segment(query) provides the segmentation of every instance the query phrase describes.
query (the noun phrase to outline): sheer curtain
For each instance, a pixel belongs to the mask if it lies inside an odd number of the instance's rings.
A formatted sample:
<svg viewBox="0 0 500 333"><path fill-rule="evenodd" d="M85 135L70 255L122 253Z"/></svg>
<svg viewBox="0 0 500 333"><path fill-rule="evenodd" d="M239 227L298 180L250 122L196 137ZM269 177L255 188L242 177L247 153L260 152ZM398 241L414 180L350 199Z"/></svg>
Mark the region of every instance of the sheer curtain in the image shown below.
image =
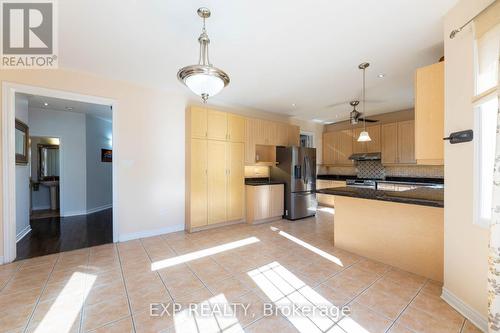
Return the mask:
<svg viewBox="0 0 500 333"><path fill-rule="evenodd" d="M474 27L476 42L476 95L473 101L476 112L487 113L489 117L496 126L488 137L480 126L481 132L477 134L479 138L488 138L488 142L480 142L480 150L484 149L487 145L491 146L491 152L486 149L486 153L489 157L480 161L484 172L481 176L482 181L486 180L491 185L482 189L483 193L489 191L493 194L484 196L491 205L490 217L490 242L488 284L489 332L500 332L500 122L499 99L499 73L500 51L500 1L497 1L490 9L474 20ZM484 204L483 196L480 197Z"/></svg>

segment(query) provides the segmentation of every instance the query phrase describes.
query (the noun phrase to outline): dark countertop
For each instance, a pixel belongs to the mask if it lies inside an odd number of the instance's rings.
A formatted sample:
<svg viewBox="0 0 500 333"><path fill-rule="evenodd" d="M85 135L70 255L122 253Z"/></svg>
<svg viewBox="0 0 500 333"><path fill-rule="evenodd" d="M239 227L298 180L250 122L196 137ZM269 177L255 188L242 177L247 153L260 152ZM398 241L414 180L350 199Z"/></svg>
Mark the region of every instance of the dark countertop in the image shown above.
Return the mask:
<svg viewBox="0 0 500 333"><path fill-rule="evenodd" d="M421 184L444 184L444 178L435 178L413 177L399 177L389 176L384 179L376 180L378 182L402 183ZM357 175L317 175L317 179L332 180L336 180L357 179Z"/></svg>
<svg viewBox="0 0 500 333"><path fill-rule="evenodd" d="M355 179L358 177L355 175L317 175L317 179L328 180L340 180L340 181L348 179Z"/></svg>
<svg viewBox="0 0 500 333"><path fill-rule="evenodd" d="M272 185L281 184L285 184L285 182L281 181L271 180L267 178L246 178L245 181L245 185L254 186Z"/></svg>
<svg viewBox="0 0 500 333"><path fill-rule="evenodd" d="M444 190L440 188L432 188L424 187L406 191L386 191L363 188L351 187L340 187L336 188L332 188L317 190L316 193L351 197L375 200L387 201L401 203L437 207L444 207Z"/></svg>

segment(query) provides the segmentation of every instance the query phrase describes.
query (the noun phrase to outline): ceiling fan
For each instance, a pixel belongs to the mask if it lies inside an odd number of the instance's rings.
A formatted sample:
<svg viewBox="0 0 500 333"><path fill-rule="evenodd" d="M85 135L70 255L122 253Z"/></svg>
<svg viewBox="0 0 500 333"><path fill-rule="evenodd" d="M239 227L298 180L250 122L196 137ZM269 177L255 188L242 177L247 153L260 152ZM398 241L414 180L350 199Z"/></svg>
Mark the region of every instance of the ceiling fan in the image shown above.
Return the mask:
<svg viewBox="0 0 500 333"><path fill-rule="evenodd" d="M355 101L350 101L349 103L353 108L353 109L350 113L349 121L351 125L357 125L360 120L363 121L372 123L377 122L378 122L378 120L365 118L361 117L362 113L356 110L356 106L359 105L360 102L357 100L353 100Z"/></svg>

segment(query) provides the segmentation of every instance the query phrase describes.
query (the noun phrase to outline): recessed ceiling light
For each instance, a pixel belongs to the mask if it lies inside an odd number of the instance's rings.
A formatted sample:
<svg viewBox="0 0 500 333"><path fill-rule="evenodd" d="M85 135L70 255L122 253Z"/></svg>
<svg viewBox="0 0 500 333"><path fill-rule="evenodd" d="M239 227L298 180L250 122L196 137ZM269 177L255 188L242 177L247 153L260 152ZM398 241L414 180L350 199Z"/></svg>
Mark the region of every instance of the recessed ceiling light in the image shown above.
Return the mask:
<svg viewBox="0 0 500 333"><path fill-rule="evenodd" d="M46 108L49 104L47 102L44 102L43 104Z"/></svg>
<svg viewBox="0 0 500 333"><path fill-rule="evenodd" d="M70 111L74 110L73 109L73 107L65 107L65 110Z"/></svg>
<svg viewBox="0 0 500 333"><path fill-rule="evenodd" d="M296 104L294 103L291 104L292 107L296 107Z"/></svg>
<svg viewBox="0 0 500 333"><path fill-rule="evenodd" d="M378 73L378 78L384 78L385 76L385 74L384 73L380 73L379 75Z"/></svg>

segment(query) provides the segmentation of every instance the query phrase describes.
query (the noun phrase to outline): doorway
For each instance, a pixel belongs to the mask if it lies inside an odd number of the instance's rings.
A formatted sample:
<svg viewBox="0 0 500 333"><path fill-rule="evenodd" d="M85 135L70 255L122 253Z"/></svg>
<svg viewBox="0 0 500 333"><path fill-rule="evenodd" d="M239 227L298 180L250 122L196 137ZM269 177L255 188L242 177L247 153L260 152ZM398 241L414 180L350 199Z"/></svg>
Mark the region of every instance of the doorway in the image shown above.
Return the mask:
<svg viewBox="0 0 500 333"><path fill-rule="evenodd" d="M117 234L113 212L115 199L113 195L116 185L115 166L113 162L114 148L112 139L114 132L113 118L115 111L111 100L33 87L4 83L3 127L4 133L3 149L4 155L4 235L4 263L27 258L113 242ZM26 132L18 133L17 121L22 120L26 128ZM18 154L25 154L25 161L18 160ZM6 180L10 175L14 176L10 181ZM11 127L7 124L17 124Z"/></svg>

